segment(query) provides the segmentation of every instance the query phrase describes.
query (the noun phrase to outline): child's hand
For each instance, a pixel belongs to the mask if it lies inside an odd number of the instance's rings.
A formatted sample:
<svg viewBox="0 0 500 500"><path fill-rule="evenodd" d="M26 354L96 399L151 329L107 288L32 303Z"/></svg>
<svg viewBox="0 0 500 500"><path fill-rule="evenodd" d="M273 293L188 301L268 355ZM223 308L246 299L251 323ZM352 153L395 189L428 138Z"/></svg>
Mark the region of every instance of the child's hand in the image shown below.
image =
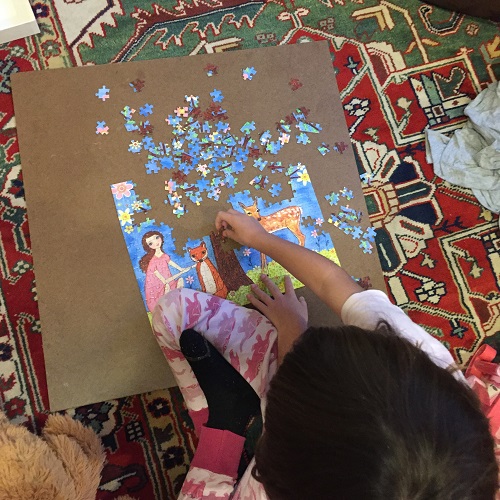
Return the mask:
<svg viewBox="0 0 500 500"><path fill-rule="evenodd" d="M284 355L291 347L294 341L307 329L308 323L308 310L306 301L303 297L297 298L290 278L287 274L284 279L285 283L285 293L283 294L271 279L266 275L262 275L261 279L271 293L272 297L267 294L256 285L252 285L252 291L254 295L250 294L247 295L248 300L273 323L278 332L278 343L279 359L281 360Z"/></svg>
<svg viewBox="0 0 500 500"><path fill-rule="evenodd" d="M266 231L259 223L256 219L252 217L232 209L229 209L227 212L221 211L217 213L215 224L218 231L222 230L222 235L232 239L242 245L249 246L258 249L256 245L261 237L267 233Z"/></svg>

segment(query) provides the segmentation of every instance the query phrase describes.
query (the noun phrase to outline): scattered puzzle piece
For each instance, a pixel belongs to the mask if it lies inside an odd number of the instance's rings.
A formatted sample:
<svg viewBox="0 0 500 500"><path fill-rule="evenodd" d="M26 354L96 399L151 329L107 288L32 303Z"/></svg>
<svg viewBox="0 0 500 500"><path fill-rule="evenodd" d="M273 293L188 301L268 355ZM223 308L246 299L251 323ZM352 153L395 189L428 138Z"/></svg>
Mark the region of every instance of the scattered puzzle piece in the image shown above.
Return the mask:
<svg viewBox="0 0 500 500"><path fill-rule="evenodd" d="M328 153L330 152L330 146L327 144L323 142L320 146L317 147L318 151L324 156Z"/></svg>
<svg viewBox="0 0 500 500"><path fill-rule="evenodd" d="M348 147L349 146L342 141L340 143L338 142L335 143L334 148L333 146L334 151L339 152L341 155Z"/></svg>
<svg viewBox="0 0 500 500"><path fill-rule="evenodd" d="M256 127L255 126L255 122L253 121L251 122L247 122L242 126L240 130L245 134L247 135L254 131Z"/></svg>
<svg viewBox="0 0 500 500"><path fill-rule="evenodd" d="M353 198L354 196L352 190L350 190L345 187L340 191L341 196L342 196L348 200L354 199Z"/></svg>
<svg viewBox="0 0 500 500"><path fill-rule="evenodd" d="M145 83L145 81L143 80L137 79L132 82L129 83L135 93L137 92L141 92L144 87Z"/></svg>
<svg viewBox="0 0 500 500"><path fill-rule="evenodd" d="M207 65L204 69L209 77L213 76L218 74L218 66L211 64L207 64Z"/></svg>
<svg viewBox="0 0 500 500"><path fill-rule="evenodd" d="M301 88L303 85L298 79L294 78L289 81L289 86L291 87L292 91L295 91Z"/></svg>
<svg viewBox="0 0 500 500"><path fill-rule="evenodd" d="M248 67L242 70L242 75L244 80L252 80L256 73L256 70L253 68L255 67Z"/></svg>
<svg viewBox="0 0 500 500"><path fill-rule="evenodd" d="M376 231L372 226L368 227L363 237L371 242L374 242L375 240L376 235Z"/></svg>
<svg viewBox="0 0 500 500"><path fill-rule="evenodd" d="M373 179L374 178L373 173L369 172L371 173L364 173L360 175L360 178L362 182L368 185L371 185L371 182Z"/></svg>
<svg viewBox="0 0 500 500"><path fill-rule="evenodd" d="M110 89L109 89L105 86L101 87L103 88L98 89L97 93L95 94L96 96L97 97L103 101L106 101L110 97L109 95Z"/></svg>
<svg viewBox="0 0 500 500"><path fill-rule="evenodd" d="M142 116L146 117L152 114L153 114L153 105L149 104L145 104L145 105L139 108L139 114Z"/></svg>
<svg viewBox="0 0 500 500"><path fill-rule="evenodd" d="M216 89L214 89L210 94L214 102L218 103L223 101L224 97L221 91Z"/></svg>
<svg viewBox="0 0 500 500"><path fill-rule="evenodd" d="M305 145L310 143L311 142L308 136L304 133L300 133L300 134L296 136L297 143Z"/></svg>
<svg viewBox="0 0 500 500"><path fill-rule="evenodd" d="M128 151L134 153L139 153L142 149L142 144L141 142L133 139L129 145Z"/></svg>
<svg viewBox="0 0 500 500"><path fill-rule="evenodd" d="M282 187L280 183L276 183L278 184L272 184L268 191L270 192L273 197L278 197L282 190Z"/></svg>
<svg viewBox="0 0 500 500"><path fill-rule="evenodd" d="M265 189L269 181L268 177L264 175L259 175L255 177L250 181L250 185L253 185L257 190L261 189Z"/></svg>
<svg viewBox="0 0 500 500"><path fill-rule="evenodd" d="M96 130L96 134L107 135L108 135L109 129L109 128L104 121L98 121L97 123Z"/></svg>

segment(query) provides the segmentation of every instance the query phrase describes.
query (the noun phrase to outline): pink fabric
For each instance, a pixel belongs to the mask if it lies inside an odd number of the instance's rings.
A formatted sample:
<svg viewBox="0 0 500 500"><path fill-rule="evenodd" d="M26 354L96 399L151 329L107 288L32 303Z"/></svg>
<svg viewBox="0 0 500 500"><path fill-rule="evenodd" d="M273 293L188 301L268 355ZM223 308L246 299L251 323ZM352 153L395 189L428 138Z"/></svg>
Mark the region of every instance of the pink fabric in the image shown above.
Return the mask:
<svg viewBox="0 0 500 500"><path fill-rule="evenodd" d="M490 430L496 442L497 450L500 446L500 397L498 394L498 388L500 385L500 366L492 361L496 356L497 352L493 347L486 345L482 345L476 352L472 358L466 371L466 375L467 381L478 397L481 403L482 410L489 419ZM491 397L488 388L491 385L495 390Z"/></svg>
<svg viewBox="0 0 500 500"><path fill-rule="evenodd" d="M163 253L160 257L153 256L148 265L145 282L145 293L147 306L149 311L152 312L157 304L158 300L165 292L165 284L155 275L155 271L158 271L161 276L166 280L172 276L169 266L170 258L167 254ZM176 288L177 284L175 280L169 283L170 289Z"/></svg>
<svg viewBox="0 0 500 500"><path fill-rule="evenodd" d="M197 411L189 411L189 414L193 422L197 436L199 437L201 433L202 427L207 423L209 415L208 407L207 407Z"/></svg>
<svg viewBox="0 0 500 500"><path fill-rule="evenodd" d="M173 290L160 298L153 314L152 323L155 335L182 393L196 428L208 413L207 402L190 366L180 350L179 341L182 331L192 328L204 335L247 381L261 398L261 410L264 415L266 396L269 383L277 368L277 355L276 330L266 317L256 311L245 308L215 296L185 288ZM244 439L229 432L210 430L203 426L194 459L181 490L180 499L226 499L238 494L234 489ZM250 476L251 464L240 483L238 491L244 482L245 498L267 498L261 484Z"/></svg>
<svg viewBox="0 0 500 500"><path fill-rule="evenodd" d="M215 473L225 475L231 477L237 477L237 472L245 441L245 438L226 430L215 429L203 426L200 434L198 446L190 466L208 470Z"/></svg>

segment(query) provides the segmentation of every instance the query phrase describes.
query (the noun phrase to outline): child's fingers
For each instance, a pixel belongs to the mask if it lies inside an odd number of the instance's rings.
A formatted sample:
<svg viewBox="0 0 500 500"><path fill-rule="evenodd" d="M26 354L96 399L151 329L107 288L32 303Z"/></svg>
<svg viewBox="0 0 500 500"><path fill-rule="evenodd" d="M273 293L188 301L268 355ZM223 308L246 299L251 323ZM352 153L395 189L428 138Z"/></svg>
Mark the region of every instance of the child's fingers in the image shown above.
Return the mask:
<svg viewBox="0 0 500 500"><path fill-rule="evenodd" d="M247 298L251 304L263 314L267 317L267 310L268 310L267 306L252 294L247 294Z"/></svg>
<svg viewBox="0 0 500 500"><path fill-rule="evenodd" d="M294 290L292 281L289 275L285 275L284 280L285 294L295 294L295 290Z"/></svg>
<svg viewBox="0 0 500 500"><path fill-rule="evenodd" d="M262 290L255 284L254 283L251 287L253 294L262 302L267 306L271 303L273 299L266 293Z"/></svg>
<svg viewBox="0 0 500 500"><path fill-rule="evenodd" d="M308 305L306 300L302 295L301 297L300 295L299 300L303 308L306 315L307 317L308 313Z"/></svg>
<svg viewBox="0 0 500 500"><path fill-rule="evenodd" d="M268 289L273 297L275 298L282 294L279 288L267 275L263 274L262 273L261 278L261 279Z"/></svg>
<svg viewBox="0 0 500 500"><path fill-rule="evenodd" d="M219 230L225 226L226 224L227 226L227 221L226 212L220 211L219 211L216 216L215 223L216 229Z"/></svg>

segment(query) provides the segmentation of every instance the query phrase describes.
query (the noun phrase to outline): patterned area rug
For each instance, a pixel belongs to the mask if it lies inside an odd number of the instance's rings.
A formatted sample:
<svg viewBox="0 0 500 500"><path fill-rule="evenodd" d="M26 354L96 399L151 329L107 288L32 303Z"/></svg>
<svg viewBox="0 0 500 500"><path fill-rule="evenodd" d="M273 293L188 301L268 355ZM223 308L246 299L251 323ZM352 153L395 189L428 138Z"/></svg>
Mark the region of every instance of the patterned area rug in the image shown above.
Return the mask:
<svg viewBox="0 0 500 500"><path fill-rule="evenodd" d="M427 126L450 132L464 122L463 108L480 90L500 76L500 37L498 24L441 10L414 0L300 0L294 1L184 0L39 0L33 6L41 28L41 35L0 46L0 391L0 400L10 418L38 430L43 423L47 402L41 334L37 310L37 298L9 78L12 72L177 56L328 39L369 210L390 297L451 350L459 363L465 364L482 341L500 334L500 239L497 216L480 206L470 191L436 178L426 161L422 130ZM176 498L197 441L177 388L83 407L68 412L98 432L109 454L98 498L108 500L126 492L141 500Z"/></svg>

